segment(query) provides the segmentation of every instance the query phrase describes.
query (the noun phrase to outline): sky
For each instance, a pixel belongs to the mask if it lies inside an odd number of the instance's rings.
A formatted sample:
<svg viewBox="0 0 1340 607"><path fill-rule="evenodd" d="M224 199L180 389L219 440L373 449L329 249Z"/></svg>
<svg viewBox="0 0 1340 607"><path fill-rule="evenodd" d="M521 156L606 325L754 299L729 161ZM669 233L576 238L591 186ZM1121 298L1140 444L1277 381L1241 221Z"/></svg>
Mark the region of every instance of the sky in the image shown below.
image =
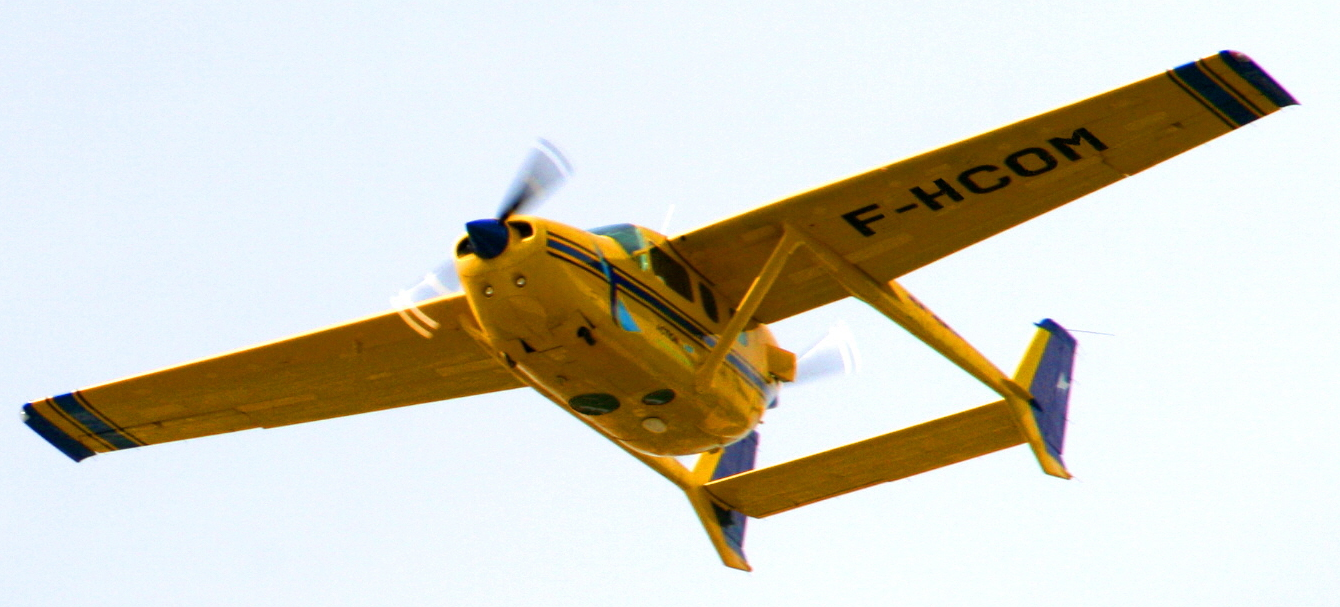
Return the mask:
<svg viewBox="0 0 1340 607"><path fill-rule="evenodd" d="M727 2L629 3L33 2L0 3L0 393L15 413L0 431L0 601L9 606L456 605L1186 605L1334 605L1340 595L1340 381L1337 377L1340 209L1333 191L1340 9L1327 2ZM491 216L532 141L543 136L562 148L577 170L539 214L582 228L628 221L677 233L1144 78L1226 48L1247 52L1303 102L905 277L900 282L1001 367L1012 370L1042 317L1081 331L1065 457L1075 480L1046 477L1022 447L750 523L746 547L754 573L723 568L680 492L536 393L520 390L290 427L211 437L70 461L19 422L22 403L386 310L389 297L447 257L466 220ZM845 300L773 326L783 345L801 350L840 320L855 329L864 365L850 377L787 390L762 427L761 464L776 463L987 403L993 395L865 305Z"/></svg>

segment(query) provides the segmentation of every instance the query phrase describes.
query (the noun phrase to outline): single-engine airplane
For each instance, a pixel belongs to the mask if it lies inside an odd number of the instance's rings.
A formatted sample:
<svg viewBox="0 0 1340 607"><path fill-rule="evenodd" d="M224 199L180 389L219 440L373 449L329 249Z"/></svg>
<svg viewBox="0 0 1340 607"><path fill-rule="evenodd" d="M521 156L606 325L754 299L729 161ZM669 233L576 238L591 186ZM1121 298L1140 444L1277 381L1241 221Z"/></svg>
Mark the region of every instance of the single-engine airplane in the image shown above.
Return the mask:
<svg viewBox="0 0 1340 607"><path fill-rule="evenodd" d="M749 571L742 547L747 517L764 517L883 482L895 480L1026 443L1048 475L1069 478L1061 456L1076 340L1057 323L1044 319L1015 374L1006 375L895 282L895 278L1297 102L1249 57L1227 50L1132 84L993 131L839 181L670 238L638 226L622 224L584 230L521 213L566 179L567 162L547 144L533 152L496 217L468 222L449 262L396 299L392 311L235 352L27 403L22 414L28 426L75 462L104 452L254 428L267 428L529 386L683 489L725 565ZM778 465L754 470L758 424L784 384L796 379L796 356L778 345L766 325L849 296L858 297L1000 395L994 403ZM696 454L692 468L675 458Z"/></svg>

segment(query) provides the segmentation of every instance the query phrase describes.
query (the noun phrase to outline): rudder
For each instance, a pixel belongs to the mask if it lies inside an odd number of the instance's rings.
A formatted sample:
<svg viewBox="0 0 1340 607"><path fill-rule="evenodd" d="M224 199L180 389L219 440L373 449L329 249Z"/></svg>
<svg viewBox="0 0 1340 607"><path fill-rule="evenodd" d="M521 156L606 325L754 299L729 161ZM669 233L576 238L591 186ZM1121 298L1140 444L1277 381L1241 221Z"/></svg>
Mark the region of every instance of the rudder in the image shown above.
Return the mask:
<svg viewBox="0 0 1340 607"><path fill-rule="evenodd" d="M743 546L748 517L741 512L730 508L711 496L701 485L753 470L759 441L758 432L752 432L744 438L724 448L719 453L701 455L692 474L700 484L687 490L688 496L723 563L730 567L747 571L751 570L744 553Z"/></svg>
<svg viewBox="0 0 1340 607"><path fill-rule="evenodd" d="M1051 319L1045 319L1037 324L1038 330L1014 377L1017 384L1026 388L1031 395L1030 405L1047 453L1064 467L1062 456L1073 367L1078 343L1073 336L1060 325Z"/></svg>

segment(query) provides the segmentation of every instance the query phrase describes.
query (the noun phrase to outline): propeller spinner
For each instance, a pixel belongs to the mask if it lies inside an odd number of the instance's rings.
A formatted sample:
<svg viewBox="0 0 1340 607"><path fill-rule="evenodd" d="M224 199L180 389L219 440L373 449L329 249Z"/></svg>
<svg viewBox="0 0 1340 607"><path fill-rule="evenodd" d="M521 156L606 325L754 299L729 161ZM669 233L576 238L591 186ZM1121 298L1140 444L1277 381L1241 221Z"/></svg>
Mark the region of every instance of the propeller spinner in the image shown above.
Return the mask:
<svg viewBox="0 0 1340 607"><path fill-rule="evenodd" d="M510 237L505 221L512 215L536 206L566 181L571 172L571 166L558 149L548 141L540 139L527 158L504 199L495 218L470 221L465 225L470 245L476 255L483 259L493 259L506 250Z"/></svg>

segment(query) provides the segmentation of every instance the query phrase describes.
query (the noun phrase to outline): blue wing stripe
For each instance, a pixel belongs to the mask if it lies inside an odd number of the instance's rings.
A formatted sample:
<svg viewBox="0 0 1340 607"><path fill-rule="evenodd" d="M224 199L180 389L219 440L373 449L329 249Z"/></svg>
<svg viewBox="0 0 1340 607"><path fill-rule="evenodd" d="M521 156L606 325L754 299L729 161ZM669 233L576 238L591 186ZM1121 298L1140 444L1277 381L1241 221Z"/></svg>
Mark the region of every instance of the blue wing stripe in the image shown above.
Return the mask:
<svg viewBox="0 0 1340 607"><path fill-rule="evenodd" d="M1226 89L1206 74L1197 61L1175 68L1172 72L1175 78L1195 92L1197 96L1210 104L1236 127L1244 125L1256 120L1258 116L1236 98Z"/></svg>
<svg viewBox="0 0 1340 607"><path fill-rule="evenodd" d="M68 393L50 398L58 408L76 422L81 425L91 433L98 436L115 449L126 449L138 447L140 443L128 437L109 425L100 417L94 413L73 393Z"/></svg>
<svg viewBox="0 0 1340 607"><path fill-rule="evenodd" d="M1194 92L1171 71L1165 73L1172 82L1186 93L1190 97L1205 108L1206 111L1212 114L1232 130L1238 127L1205 100Z"/></svg>

